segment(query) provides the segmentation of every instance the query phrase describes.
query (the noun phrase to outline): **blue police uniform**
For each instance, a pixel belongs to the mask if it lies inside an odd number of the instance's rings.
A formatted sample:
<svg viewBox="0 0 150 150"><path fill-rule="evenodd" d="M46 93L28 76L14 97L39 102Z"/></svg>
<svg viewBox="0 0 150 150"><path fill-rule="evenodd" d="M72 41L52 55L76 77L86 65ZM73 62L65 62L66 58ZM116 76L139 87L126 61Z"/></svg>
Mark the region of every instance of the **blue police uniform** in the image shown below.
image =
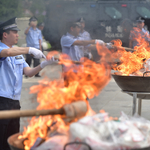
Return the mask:
<svg viewBox="0 0 150 150"><path fill-rule="evenodd" d="M129 39L133 41L132 49L133 48L136 46L140 46L142 44L139 42L143 42L141 41L142 39L149 42L150 42L150 39L147 33L146 32L142 32L144 31L136 27L134 27L133 30L130 31L130 34ZM140 38L141 40L138 39Z"/></svg>
<svg viewBox="0 0 150 150"><path fill-rule="evenodd" d="M27 48L28 47L33 47L39 49L40 49L39 40L43 41L42 40L42 35L41 30L37 29L39 28L33 29L32 26L29 30L29 31L26 35ZM34 62L33 66L35 67L39 65L40 64L40 60L32 57L31 55L27 54L26 55L26 61L30 67L31 65L32 60L33 58ZM39 76L39 73L38 73L34 76Z"/></svg>
<svg viewBox="0 0 150 150"><path fill-rule="evenodd" d="M0 58L0 96L8 98L15 100L20 100L22 84L22 80L23 70L24 67L28 67L28 65L25 61L22 55L20 55L16 56L3 58ZM0 44L0 52L4 49L8 49L9 47L3 43L1 41Z"/></svg>
<svg viewBox="0 0 150 150"><path fill-rule="evenodd" d="M79 36L84 40L91 40L90 34L86 31L84 29L83 31L79 33ZM88 57L89 59L89 54L90 54L92 53L88 51L88 46L90 46L90 44L86 46L84 46L84 57Z"/></svg>
<svg viewBox="0 0 150 150"><path fill-rule="evenodd" d="M39 44L39 40L43 41L42 40L42 36L41 29L40 31L37 27L35 30L31 27L29 30L29 31L26 35L27 48L28 47L33 47L39 49L40 48Z"/></svg>
<svg viewBox="0 0 150 150"><path fill-rule="evenodd" d="M71 60L76 61L80 61L81 58L84 57L84 46L73 45L73 43L77 40L83 40L82 38L78 36L76 37L70 34L70 33L66 33L68 34L62 36L61 41L62 53L67 54ZM63 71L66 72L71 69L72 69L72 66L74 69L74 65L73 65L69 67L63 66ZM74 71L75 72L76 72L75 68ZM75 65L78 66L80 65Z"/></svg>
<svg viewBox="0 0 150 150"><path fill-rule="evenodd" d="M145 28L141 28L143 29L141 30L149 36L149 31L144 29Z"/></svg>
<svg viewBox="0 0 150 150"><path fill-rule="evenodd" d="M79 35L81 37L85 40L91 40L90 34L86 31L84 29L83 32L80 32Z"/></svg>
<svg viewBox="0 0 150 150"><path fill-rule="evenodd" d="M76 61L80 61L81 58L84 57L84 46L73 45L73 43L77 40L82 40L84 39L78 36L76 37L70 34L71 33L66 33L68 34L62 36L61 41L62 53L64 53L70 56L71 60Z"/></svg>
<svg viewBox="0 0 150 150"><path fill-rule="evenodd" d="M0 57L0 111L3 110L16 110L20 109L20 104L19 102L21 93L22 83L23 68L26 67L28 67L28 65L25 61L22 55L16 55L18 56L8 57L3 57L5 58ZM8 137L14 134L19 132L20 124L20 118L15 118L17 119L0 119L0 150L10 150L10 148L7 142ZM16 21L16 17L12 18L7 21L0 24L0 33L2 39L2 34L8 30L16 31L20 30L17 27ZM0 54L3 49L8 49L9 47L3 43L1 41L0 44Z"/></svg>

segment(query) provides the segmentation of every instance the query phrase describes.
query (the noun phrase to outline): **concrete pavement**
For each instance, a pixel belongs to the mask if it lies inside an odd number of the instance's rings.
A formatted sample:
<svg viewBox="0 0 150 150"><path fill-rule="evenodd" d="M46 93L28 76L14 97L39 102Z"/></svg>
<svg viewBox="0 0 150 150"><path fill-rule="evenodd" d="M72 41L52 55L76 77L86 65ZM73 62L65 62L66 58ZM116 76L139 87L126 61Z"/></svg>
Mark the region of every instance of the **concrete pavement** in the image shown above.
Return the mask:
<svg viewBox="0 0 150 150"><path fill-rule="evenodd" d="M132 115L132 100L133 100L132 96L129 95L120 91L122 90L118 87L113 78L112 77L108 85L102 90L98 96L93 98L94 99L89 100L91 106L94 111L99 112L99 110L103 109L111 115L109 116L118 117L120 116L120 112L123 111L127 114L130 115ZM37 78L33 77L31 78L23 78L23 84L21 100L20 101L21 105L21 109L37 109L35 108L39 105L38 104L36 100L36 94L29 94L29 89L32 85L36 85L41 78ZM40 74L44 75L42 76L47 76L53 80L54 79L60 79L61 77L61 73L62 69L60 65L54 65L52 66L48 66L43 70L42 70ZM142 103L142 116L148 119L150 119L150 114L149 116L150 108L149 110L150 102L149 100L143 100ZM20 131L23 131L23 126L27 126L30 119L31 118L21 118L21 127Z"/></svg>

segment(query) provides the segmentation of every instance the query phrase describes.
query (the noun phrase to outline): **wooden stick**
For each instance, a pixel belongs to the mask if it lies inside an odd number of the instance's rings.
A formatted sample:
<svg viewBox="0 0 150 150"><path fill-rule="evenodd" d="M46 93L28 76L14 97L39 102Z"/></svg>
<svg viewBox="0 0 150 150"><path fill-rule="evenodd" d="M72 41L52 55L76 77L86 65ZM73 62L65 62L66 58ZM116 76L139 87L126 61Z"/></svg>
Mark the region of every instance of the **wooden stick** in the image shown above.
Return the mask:
<svg viewBox="0 0 150 150"><path fill-rule="evenodd" d="M63 108L59 108L61 109L57 109L41 110L12 110L4 111L0 111L0 119L5 119L14 118L25 117L38 116L51 115L55 115L59 114L61 115L65 114L65 110L64 112Z"/></svg>
<svg viewBox="0 0 150 150"><path fill-rule="evenodd" d="M111 46L118 49L125 49L127 51L133 51L131 52L137 51L131 48L119 46Z"/></svg>
<svg viewBox="0 0 150 150"><path fill-rule="evenodd" d="M123 48L127 51L133 51L131 52L137 51L131 48L125 47L121 47Z"/></svg>
<svg viewBox="0 0 150 150"><path fill-rule="evenodd" d="M12 110L4 111L0 111L0 119L16 118L23 117L40 116L51 115L55 115L59 114L60 115L64 115L69 118L71 117L74 118L79 118L85 115L87 111L87 106L86 102L82 101L76 101L74 102L73 102L69 104L65 104L62 108L58 109L54 109L40 110Z"/></svg>

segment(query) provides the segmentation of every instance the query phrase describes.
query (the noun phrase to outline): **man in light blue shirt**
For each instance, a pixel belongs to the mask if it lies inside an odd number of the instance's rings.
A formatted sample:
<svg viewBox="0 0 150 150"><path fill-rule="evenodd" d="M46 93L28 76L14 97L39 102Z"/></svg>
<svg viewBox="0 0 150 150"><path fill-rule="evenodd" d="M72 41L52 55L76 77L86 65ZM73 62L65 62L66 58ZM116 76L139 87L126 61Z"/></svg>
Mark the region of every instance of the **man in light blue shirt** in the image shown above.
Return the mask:
<svg viewBox="0 0 150 150"><path fill-rule="evenodd" d="M81 17L78 21L79 23L80 21L81 26L81 30L79 34L79 36L83 38L85 40L91 40L91 36L90 35L85 29L85 22L84 18Z"/></svg>
<svg viewBox="0 0 150 150"><path fill-rule="evenodd" d="M22 84L22 80L23 74L27 75L27 76L31 77L38 73L40 71L47 65L51 64L56 61L52 60L48 60L42 61L40 65L34 68L30 68L26 62L25 61L22 54L28 54L33 55L33 57L38 59L42 58L46 58L44 54L39 50L35 48L31 47L13 47L13 45L17 43L18 39L18 30L19 30L16 23L16 18L13 18L1 24L0 25L0 41L1 39L0 46L0 111L3 110L9 110L20 109L20 105L19 100L20 100ZM19 132L19 118L17 119L10 119L0 120L0 150L10 150L9 146L7 143L7 138L13 134Z"/></svg>
<svg viewBox="0 0 150 150"><path fill-rule="evenodd" d="M95 44L96 42L96 40L84 40L81 36L80 38L79 34L81 30L81 26L79 22L74 22L76 23L70 23L68 26L68 32L64 35L62 36L61 41L62 53L63 53L67 54L70 58L71 60L76 61L80 61L81 58L84 57L84 46L86 46L90 44Z"/></svg>
<svg viewBox="0 0 150 150"><path fill-rule="evenodd" d="M42 36L41 29L40 31L37 27L37 18L35 17L31 17L29 20L29 27L25 30L26 38L27 47L33 47L41 50L42 52L42 45L41 47L42 40ZM32 57L32 56L27 54L26 57L26 62L27 62L29 66L31 66L32 58L34 62L33 66L35 67L39 65L40 64L40 60ZM36 77L40 77L39 73L34 76Z"/></svg>
<svg viewBox="0 0 150 150"><path fill-rule="evenodd" d="M81 26L81 30L79 34L79 37L83 38L83 40L91 40L91 36L90 35L85 29L85 19L82 17L77 21L80 22ZM84 57L86 57L92 59L92 55L88 48L88 46L85 46L84 49L85 49L84 52Z"/></svg>
<svg viewBox="0 0 150 150"><path fill-rule="evenodd" d="M86 46L90 44L91 44L95 45L98 41L99 44L104 44L104 42L100 40L85 40L79 36L80 31L81 27L80 23L78 22L70 22L72 23L68 23L68 27L67 28L68 32L64 35L62 36L61 41L62 52L63 54L67 54L68 55L68 59L70 59L74 61L81 61L81 58L84 57L84 50L85 50L84 46ZM65 66L63 66L63 71L66 72L70 70L71 69L73 69L75 73L76 72L78 71L74 68L78 66L73 65L69 67ZM65 84L67 87L66 83L67 84L67 76L65 74L64 78L65 82L66 82ZM90 46L89 47L90 49Z"/></svg>
<svg viewBox="0 0 150 150"><path fill-rule="evenodd" d="M150 42L149 32L147 31L145 31L144 27L143 29L144 25L144 20L141 19L137 20L137 27L134 27L133 30L130 31L129 41L130 39L129 43L129 47L132 48L134 48L136 46L140 46L143 42L144 41Z"/></svg>

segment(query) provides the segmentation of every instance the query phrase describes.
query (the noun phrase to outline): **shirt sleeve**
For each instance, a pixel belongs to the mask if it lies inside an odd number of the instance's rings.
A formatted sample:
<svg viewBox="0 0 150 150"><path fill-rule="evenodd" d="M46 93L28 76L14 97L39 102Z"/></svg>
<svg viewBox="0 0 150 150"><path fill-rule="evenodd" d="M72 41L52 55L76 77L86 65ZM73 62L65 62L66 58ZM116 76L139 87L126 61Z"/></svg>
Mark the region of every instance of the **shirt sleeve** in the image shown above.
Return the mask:
<svg viewBox="0 0 150 150"><path fill-rule="evenodd" d="M28 67L30 66L25 62L23 64L23 68Z"/></svg>
<svg viewBox="0 0 150 150"><path fill-rule="evenodd" d="M76 40L76 39L71 38L67 36L66 37L62 37L61 40L61 46L64 47L71 47Z"/></svg>
<svg viewBox="0 0 150 150"><path fill-rule="evenodd" d="M0 61L2 61L6 59L6 57L0 57ZM4 48L1 48L0 46L0 54L1 52Z"/></svg>
<svg viewBox="0 0 150 150"><path fill-rule="evenodd" d="M91 40L90 34L87 32L86 35L85 40Z"/></svg>
<svg viewBox="0 0 150 150"><path fill-rule="evenodd" d="M23 64L23 68L28 67L29 67L29 66L25 60L23 56L24 63Z"/></svg>
<svg viewBox="0 0 150 150"><path fill-rule="evenodd" d="M25 35L28 35L30 31L30 28L27 34L24 32ZM24 30L26 31L28 27Z"/></svg>
<svg viewBox="0 0 150 150"><path fill-rule="evenodd" d="M42 40L42 34L40 30L39 39L40 40Z"/></svg>

